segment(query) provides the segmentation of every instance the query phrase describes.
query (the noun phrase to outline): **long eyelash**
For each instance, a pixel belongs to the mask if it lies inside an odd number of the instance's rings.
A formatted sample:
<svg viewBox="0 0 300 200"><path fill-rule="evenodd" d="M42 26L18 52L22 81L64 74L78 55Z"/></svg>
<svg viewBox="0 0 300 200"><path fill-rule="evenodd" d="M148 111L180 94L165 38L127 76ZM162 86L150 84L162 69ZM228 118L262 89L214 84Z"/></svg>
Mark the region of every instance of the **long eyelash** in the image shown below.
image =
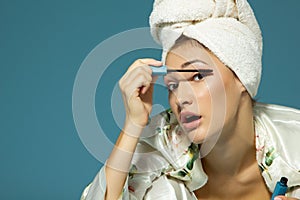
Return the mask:
<svg viewBox="0 0 300 200"><path fill-rule="evenodd" d="M201 80L202 79L209 75L212 75L212 73L202 73L200 72L195 74L191 77L193 78L197 75L200 75L201 76Z"/></svg>
<svg viewBox="0 0 300 200"><path fill-rule="evenodd" d="M201 73L197 73L193 75L190 79L191 80L195 79L195 77L198 77L198 75L200 80L204 78L203 74Z"/></svg>
<svg viewBox="0 0 300 200"><path fill-rule="evenodd" d="M214 74L210 71L204 72L202 72L196 71L199 73L194 73L196 74L192 75L190 79L187 80L192 80L196 77L194 76L200 76L199 79L200 80L201 80L207 76L210 75ZM168 89L170 88L169 85L165 84L165 85L164 89L170 92L173 92L173 90ZM177 88L176 86L175 90Z"/></svg>
<svg viewBox="0 0 300 200"><path fill-rule="evenodd" d="M179 83L172 83L167 85L166 86L166 87L169 92L173 92L176 88L177 90L178 84ZM175 88L171 89L170 88L171 86Z"/></svg>
<svg viewBox="0 0 300 200"><path fill-rule="evenodd" d="M193 76L200 76L202 80L203 76L204 77L202 73L198 73Z"/></svg>

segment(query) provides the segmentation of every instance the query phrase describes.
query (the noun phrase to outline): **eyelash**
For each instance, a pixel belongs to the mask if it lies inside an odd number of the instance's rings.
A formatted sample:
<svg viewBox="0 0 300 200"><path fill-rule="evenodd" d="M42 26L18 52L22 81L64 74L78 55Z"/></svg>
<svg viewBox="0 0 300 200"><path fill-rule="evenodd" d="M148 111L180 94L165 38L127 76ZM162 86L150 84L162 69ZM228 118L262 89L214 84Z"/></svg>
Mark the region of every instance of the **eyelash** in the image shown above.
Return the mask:
<svg viewBox="0 0 300 200"><path fill-rule="evenodd" d="M191 79L193 81L201 81L204 77L205 76L200 73L197 73L193 75ZM172 82L168 84L167 87L170 92L175 91L173 90L177 89L178 85L178 83L177 83ZM196 77L200 78L198 79L200 80L195 80ZM174 86L174 88L170 88L173 86Z"/></svg>

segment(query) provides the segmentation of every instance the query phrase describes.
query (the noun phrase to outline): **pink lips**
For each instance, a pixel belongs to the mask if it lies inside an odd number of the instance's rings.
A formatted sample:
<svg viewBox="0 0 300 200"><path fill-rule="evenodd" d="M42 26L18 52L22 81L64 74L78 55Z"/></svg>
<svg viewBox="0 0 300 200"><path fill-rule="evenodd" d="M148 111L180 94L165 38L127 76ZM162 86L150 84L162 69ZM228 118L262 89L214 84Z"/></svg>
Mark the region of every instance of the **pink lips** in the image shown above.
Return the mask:
<svg viewBox="0 0 300 200"><path fill-rule="evenodd" d="M180 121L183 127L186 131L190 131L196 128L200 125L201 120L201 116L195 113L187 111L182 111L180 114Z"/></svg>

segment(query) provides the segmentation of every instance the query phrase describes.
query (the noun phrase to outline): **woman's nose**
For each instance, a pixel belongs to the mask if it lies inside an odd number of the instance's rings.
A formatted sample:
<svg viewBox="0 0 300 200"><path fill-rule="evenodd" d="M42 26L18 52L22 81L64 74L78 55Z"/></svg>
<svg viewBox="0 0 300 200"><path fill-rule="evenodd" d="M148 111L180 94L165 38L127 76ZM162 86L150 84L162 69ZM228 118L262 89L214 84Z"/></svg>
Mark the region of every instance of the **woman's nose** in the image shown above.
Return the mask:
<svg viewBox="0 0 300 200"><path fill-rule="evenodd" d="M191 103L194 101L192 101L194 94L193 95L193 90L191 84L187 81L181 81L178 86L176 94L176 101L177 105L181 108L187 105L193 104Z"/></svg>

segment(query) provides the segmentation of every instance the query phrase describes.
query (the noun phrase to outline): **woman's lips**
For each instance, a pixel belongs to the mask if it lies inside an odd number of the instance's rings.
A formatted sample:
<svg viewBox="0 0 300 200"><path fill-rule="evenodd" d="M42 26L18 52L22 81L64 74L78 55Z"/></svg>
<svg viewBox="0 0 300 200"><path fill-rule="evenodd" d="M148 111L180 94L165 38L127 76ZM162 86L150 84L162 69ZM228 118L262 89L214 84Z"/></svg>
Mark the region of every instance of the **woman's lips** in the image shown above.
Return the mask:
<svg viewBox="0 0 300 200"><path fill-rule="evenodd" d="M189 132L190 131L197 128L200 124L201 120L202 117L199 115L195 113L187 111L185 111L180 113L180 121L184 129Z"/></svg>

